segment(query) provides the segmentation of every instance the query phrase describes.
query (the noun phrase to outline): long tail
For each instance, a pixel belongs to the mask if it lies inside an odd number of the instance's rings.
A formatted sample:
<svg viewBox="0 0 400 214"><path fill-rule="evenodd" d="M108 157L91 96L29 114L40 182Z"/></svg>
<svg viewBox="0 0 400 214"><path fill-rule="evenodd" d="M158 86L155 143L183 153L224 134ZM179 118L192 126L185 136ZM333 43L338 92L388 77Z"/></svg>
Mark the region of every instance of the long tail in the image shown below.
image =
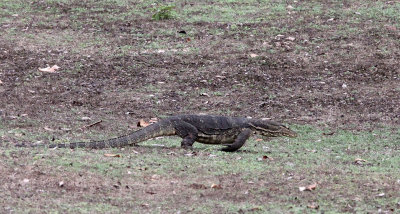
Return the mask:
<svg viewBox="0 0 400 214"><path fill-rule="evenodd" d="M176 135L175 130L172 125L169 121L161 122L150 125L144 128L124 136L119 137L106 140L86 142L77 142L61 144L56 144L44 145L46 144L36 145L18 144L14 146L21 147L38 147L59 148L72 148L70 149L79 148L88 148L97 149L108 148L121 147L133 145L147 140L156 137L163 136Z"/></svg>

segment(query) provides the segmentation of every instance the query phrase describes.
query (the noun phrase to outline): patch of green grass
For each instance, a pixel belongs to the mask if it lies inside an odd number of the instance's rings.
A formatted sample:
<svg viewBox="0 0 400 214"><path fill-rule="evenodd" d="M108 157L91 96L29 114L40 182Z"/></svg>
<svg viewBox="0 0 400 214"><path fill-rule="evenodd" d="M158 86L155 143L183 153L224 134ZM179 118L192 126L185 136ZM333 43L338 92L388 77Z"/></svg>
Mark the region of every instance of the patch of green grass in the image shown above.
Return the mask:
<svg viewBox="0 0 400 214"><path fill-rule="evenodd" d="M88 172L112 180L131 179L138 181L155 176L168 180L175 180L188 187L182 194L186 195L210 194L214 191L219 191L237 197L245 197L246 201L234 203L219 197L218 206L214 200L198 202L183 209L195 210L199 207L207 206L209 211L218 210L229 212L254 209L259 211L278 212L286 211L301 212L308 210L307 205L313 201L320 206L320 210L341 212L344 206L355 198L360 201L352 204L354 210L365 210L374 211L376 206L395 207L398 200L396 187L388 189L385 185L398 182L400 174L399 142L400 132L386 129L369 132L338 131L331 135L324 135L332 130L319 130L309 126L294 126L293 129L299 133L299 137L293 139L287 138L277 138L270 141L256 142L253 137L239 152L229 153L217 151L221 147L194 143L195 153L179 148L180 138L166 138L142 142L139 147L120 149L93 150L79 149L72 152L68 149L31 149L29 155L34 160L34 164L68 172L74 172L81 174ZM213 183L222 184L222 190L198 190L188 188L191 184L196 183L209 187ZM317 189L311 193L297 191L298 187L310 184L315 182L319 183ZM157 204L167 209L176 210L169 205L174 202L173 198L158 199ZM25 151L25 148L15 150L11 148L1 154L10 157L15 157L16 153ZM84 210L99 203L89 204L85 200L79 209ZM388 201L376 195L383 193L395 196ZM255 198L262 197L267 193L269 194L267 201L261 203ZM105 157L104 153L121 154L120 158ZM231 188L232 182L247 188L242 189ZM106 212L115 208L106 206L98 212ZM356 159L366 160L357 164ZM140 153L131 153L137 149ZM362 187L369 184L367 189ZM269 159L262 159L266 155Z"/></svg>
<svg viewBox="0 0 400 214"><path fill-rule="evenodd" d="M152 16L152 19L155 20L160 21L158 20L174 19L172 18L176 17L176 12L174 11L175 7L174 5L161 5L163 6L159 6L156 10L155 8L155 12Z"/></svg>
<svg viewBox="0 0 400 214"><path fill-rule="evenodd" d="M378 1L375 1L377 2L363 4L363 6L357 9L358 14L365 19L377 21L387 21L395 23L399 23L400 21L400 3L395 3L392 5L388 5L382 2Z"/></svg>

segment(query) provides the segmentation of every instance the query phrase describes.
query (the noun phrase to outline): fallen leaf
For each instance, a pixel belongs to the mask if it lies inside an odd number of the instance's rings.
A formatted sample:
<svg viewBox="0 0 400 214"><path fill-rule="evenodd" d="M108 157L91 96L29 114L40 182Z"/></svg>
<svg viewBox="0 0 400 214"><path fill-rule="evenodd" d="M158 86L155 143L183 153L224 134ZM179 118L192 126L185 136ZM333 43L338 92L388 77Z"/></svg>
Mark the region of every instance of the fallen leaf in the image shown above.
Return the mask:
<svg viewBox="0 0 400 214"><path fill-rule="evenodd" d="M315 183L308 186L304 187L299 187L299 191L311 191L316 189L317 185L317 183Z"/></svg>
<svg viewBox="0 0 400 214"><path fill-rule="evenodd" d="M186 42L190 42L192 40L189 38L190 37L186 38Z"/></svg>
<svg viewBox="0 0 400 214"><path fill-rule="evenodd" d="M138 127L146 127L150 125L150 123L146 122L142 119L141 118L137 124Z"/></svg>
<svg viewBox="0 0 400 214"><path fill-rule="evenodd" d="M295 39L295 37L287 37L286 39L290 41L294 41Z"/></svg>
<svg viewBox="0 0 400 214"><path fill-rule="evenodd" d="M381 197L385 196L385 193L381 193L377 195L377 197Z"/></svg>
<svg viewBox="0 0 400 214"><path fill-rule="evenodd" d="M91 120L91 118L86 116L85 116L81 118L81 121L87 121Z"/></svg>
<svg viewBox="0 0 400 214"><path fill-rule="evenodd" d="M151 176L151 180L159 180L160 179L160 175L155 174Z"/></svg>
<svg viewBox="0 0 400 214"><path fill-rule="evenodd" d="M256 207L249 209L249 211L260 211L263 209L260 207Z"/></svg>
<svg viewBox="0 0 400 214"><path fill-rule="evenodd" d="M323 133L323 135L330 136L335 134L335 132L330 132L326 133Z"/></svg>
<svg viewBox="0 0 400 214"><path fill-rule="evenodd" d="M248 55L252 58L254 58L259 56L259 55L252 53Z"/></svg>
<svg viewBox="0 0 400 214"><path fill-rule="evenodd" d="M264 160L273 160L273 158L265 155L261 158Z"/></svg>
<svg viewBox="0 0 400 214"><path fill-rule="evenodd" d="M121 155L119 154L111 154L107 153L103 155L106 157L121 157Z"/></svg>
<svg viewBox="0 0 400 214"><path fill-rule="evenodd" d="M157 123L158 122L158 118L150 118L149 122L150 124Z"/></svg>
<svg viewBox="0 0 400 214"><path fill-rule="evenodd" d="M257 159L258 161L262 161L271 160L271 161L274 160L273 158L265 155L263 156L262 157Z"/></svg>
<svg viewBox="0 0 400 214"><path fill-rule="evenodd" d="M254 141L258 142L263 141L263 139L259 138Z"/></svg>
<svg viewBox="0 0 400 214"><path fill-rule="evenodd" d="M196 152L193 152L184 154L186 156L195 156L198 154Z"/></svg>
<svg viewBox="0 0 400 214"><path fill-rule="evenodd" d="M312 191L310 190L315 190L317 186L317 183L313 183L315 184L312 184L306 187L308 188L305 189Z"/></svg>
<svg viewBox="0 0 400 214"><path fill-rule="evenodd" d="M64 181L60 181L58 185L59 187L63 187L64 185Z"/></svg>
<svg viewBox="0 0 400 214"><path fill-rule="evenodd" d="M144 203L146 204L142 204L139 206L147 208L148 206L149 208L149 204L148 204Z"/></svg>
<svg viewBox="0 0 400 214"><path fill-rule="evenodd" d="M309 208L314 209L319 209L319 205L318 204L313 202L314 203L312 203L306 206Z"/></svg>
<svg viewBox="0 0 400 214"><path fill-rule="evenodd" d="M200 96L203 96L210 97L210 95L206 93L201 93Z"/></svg>
<svg viewBox="0 0 400 214"><path fill-rule="evenodd" d="M51 73L55 73L60 67L56 65L51 66L53 67L49 67L49 66L45 68L39 68L39 71Z"/></svg>
<svg viewBox="0 0 400 214"><path fill-rule="evenodd" d="M355 164L362 165L362 164L368 162L365 160L360 158L356 158L354 162Z"/></svg>
<svg viewBox="0 0 400 214"><path fill-rule="evenodd" d="M222 186L219 184L212 184L211 187L213 189L222 189Z"/></svg>
<svg viewBox="0 0 400 214"><path fill-rule="evenodd" d="M279 40L285 36L283 35L279 34L275 36L275 39Z"/></svg>
<svg viewBox="0 0 400 214"><path fill-rule="evenodd" d="M50 128L46 126L43 128L47 131L54 132L55 130Z"/></svg>

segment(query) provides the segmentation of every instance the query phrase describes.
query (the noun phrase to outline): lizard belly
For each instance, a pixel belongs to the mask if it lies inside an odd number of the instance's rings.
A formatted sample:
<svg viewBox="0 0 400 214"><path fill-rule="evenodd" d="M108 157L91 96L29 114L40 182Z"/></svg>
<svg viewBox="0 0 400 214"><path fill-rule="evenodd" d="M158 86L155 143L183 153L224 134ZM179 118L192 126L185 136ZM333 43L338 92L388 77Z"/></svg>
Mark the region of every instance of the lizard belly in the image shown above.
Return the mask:
<svg viewBox="0 0 400 214"><path fill-rule="evenodd" d="M229 144L234 142L236 138L237 134L214 134L208 135L210 134L199 133L197 137L196 141L205 144Z"/></svg>

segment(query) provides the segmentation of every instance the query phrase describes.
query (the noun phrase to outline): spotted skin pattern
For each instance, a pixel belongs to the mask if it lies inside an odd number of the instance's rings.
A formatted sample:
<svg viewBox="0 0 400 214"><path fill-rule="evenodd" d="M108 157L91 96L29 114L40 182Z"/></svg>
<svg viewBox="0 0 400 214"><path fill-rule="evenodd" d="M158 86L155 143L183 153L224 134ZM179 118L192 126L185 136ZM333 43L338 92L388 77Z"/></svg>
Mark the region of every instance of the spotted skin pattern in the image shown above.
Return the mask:
<svg viewBox="0 0 400 214"><path fill-rule="evenodd" d="M161 136L169 136L176 135L182 138L181 146L184 148L192 148L193 143L197 142L205 144L215 144L226 145L220 150L230 152L236 151L241 148L252 134L256 134L271 137L278 137L282 136L293 137L297 136L296 132L292 131L286 126L280 123L268 120L252 119L240 117L231 117L207 115L180 115L170 117L148 126L144 128L121 137L98 141L86 142L80 142L60 144L51 144L46 146L49 148L89 148L96 149L131 146L149 139ZM20 147L36 147L32 145L19 144Z"/></svg>

